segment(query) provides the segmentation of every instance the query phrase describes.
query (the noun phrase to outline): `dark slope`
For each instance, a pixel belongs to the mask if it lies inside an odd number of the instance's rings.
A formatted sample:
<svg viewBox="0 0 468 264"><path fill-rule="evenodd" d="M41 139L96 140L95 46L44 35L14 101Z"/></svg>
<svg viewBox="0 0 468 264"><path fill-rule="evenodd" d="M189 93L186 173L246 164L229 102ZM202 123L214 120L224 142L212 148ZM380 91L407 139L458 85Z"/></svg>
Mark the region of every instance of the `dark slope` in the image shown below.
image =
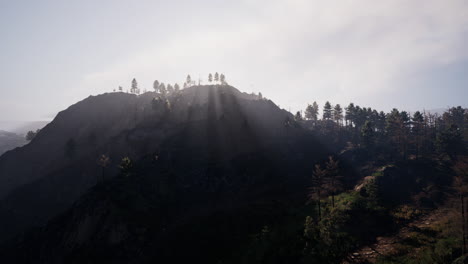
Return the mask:
<svg viewBox="0 0 468 264"><path fill-rule="evenodd" d="M161 174L177 174L177 186L192 187L205 193L211 192L221 184L235 185L238 190L245 188L242 183L251 183L257 180L275 165L285 161L312 164L314 159L323 156L323 149L305 130L295 126L290 113L280 109L272 102L242 93L232 87L201 86L185 89L179 94L160 100L153 100L158 94L150 93L139 96L120 93L106 94L89 98L60 113L53 122L46 126L30 144L10 152L0 158L0 193L5 197L0 203L0 237L6 239L29 227L42 224L56 214L64 211L87 190L96 184L101 175L101 169L96 162L101 153L108 155L112 162L105 171L105 178L111 178L118 173L118 165L123 156L128 156L136 161L158 157L162 167L167 169ZM288 177L288 166L279 166L272 172ZM253 161L263 165L254 172L246 172ZM74 143L73 152L66 148L71 139ZM151 169L144 172L152 175L160 173ZM288 178L290 184L295 181Z"/></svg>
<svg viewBox="0 0 468 264"><path fill-rule="evenodd" d="M91 97L58 114L55 120L42 129L33 141L24 147L13 150L0 157L0 194L3 199L0 203L0 238L4 239L19 232L32 225L41 224L50 217L65 209L86 190L95 184L99 170L96 163L97 158L103 147L115 136L121 133L125 129L134 126L133 116L128 113L128 109L134 109L137 104L145 99L126 94L106 94L101 96ZM67 151L66 145L68 141L73 141L75 146L73 151ZM146 98L149 103L151 98Z"/></svg>
<svg viewBox="0 0 468 264"><path fill-rule="evenodd" d="M142 263L158 261L162 263L203 260L209 263L235 259L251 239L250 235L258 231L267 221L280 221L292 206L303 205L310 175L310 168L315 161L324 157L326 153L308 132L292 123L284 125L291 115L275 106L272 102L245 95L230 87L196 87L183 91L182 95L171 98L171 110L165 107L165 102L156 102L152 111L143 113L148 118L113 138L111 144L106 147L109 153L119 153L124 145L127 152L135 161L135 166L128 176L121 175L98 185L85 194L72 208L46 226L10 242L2 253L5 262L26 263Z"/></svg>

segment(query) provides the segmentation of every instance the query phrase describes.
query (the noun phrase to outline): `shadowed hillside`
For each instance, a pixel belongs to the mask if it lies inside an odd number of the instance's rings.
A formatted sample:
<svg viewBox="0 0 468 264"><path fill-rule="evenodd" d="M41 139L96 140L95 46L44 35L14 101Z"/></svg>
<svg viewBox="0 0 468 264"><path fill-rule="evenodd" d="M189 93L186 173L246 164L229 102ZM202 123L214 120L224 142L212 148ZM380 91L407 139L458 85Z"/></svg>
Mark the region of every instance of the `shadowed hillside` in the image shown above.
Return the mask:
<svg viewBox="0 0 468 264"><path fill-rule="evenodd" d="M160 83L156 92L140 94L134 79L132 95L120 92L90 97L62 112L33 138L30 144L0 156L0 179L3 198L0 202L0 256L4 263L185 263L190 262L229 263L408 263L415 256L429 263L450 263L466 253L464 199L468 189L466 149L468 112L460 106L448 109L442 116L416 111L413 115L395 108L388 113L350 103L344 110L339 104L324 103L322 119L318 115L318 106L315 102L302 113L291 114L260 95L245 94L226 84L189 87L183 90L166 88Z"/></svg>
<svg viewBox="0 0 468 264"><path fill-rule="evenodd" d="M158 158L158 169L164 172L148 172L156 175L160 173L177 175L177 188L190 187L198 191L211 192L217 189L220 185L233 186L237 191L269 175L268 171L238 172L243 169L235 164L251 163L276 164L291 163L291 169L300 168L304 170L310 161L322 157L325 152L322 146L311 137L305 137L309 132L294 124L291 114L278 108L273 102L242 93L230 86L195 86L166 97L153 93L147 93L140 96L122 93L105 94L85 99L62 112L36 136L30 144L10 152L0 158L0 193L3 199L0 203L0 237L7 238L29 227L42 224L51 217L63 211L88 189L100 181L114 177L119 171L118 166L124 156L136 161ZM268 169L281 177L291 177L292 172L286 164L281 170ZM97 164L100 155L106 155L111 160L104 169ZM298 172L295 177L300 181L307 176Z"/></svg>

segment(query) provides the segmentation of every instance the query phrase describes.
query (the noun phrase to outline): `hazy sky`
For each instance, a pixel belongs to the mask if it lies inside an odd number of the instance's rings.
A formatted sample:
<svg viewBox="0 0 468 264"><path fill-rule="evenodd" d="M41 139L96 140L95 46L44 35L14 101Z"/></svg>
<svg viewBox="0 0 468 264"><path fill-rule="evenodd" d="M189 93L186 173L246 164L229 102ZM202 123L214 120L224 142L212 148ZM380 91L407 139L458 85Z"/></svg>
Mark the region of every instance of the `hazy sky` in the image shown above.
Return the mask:
<svg viewBox="0 0 468 264"><path fill-rule="evenodd" d="M326 100L344 105L350 102L383 110L395 107L408 110L442 108L454 105L468 106L468 1L464 0L361 0L324 1L302 0L257 0L217 1L213 0L181 1L96 0L64 1L43 1L0 0L0 120L40 120L53 118L57 112L90 95L111 91L120 85L127 89L134 76L142 88L151 89L153 80L157 79L166 83L183 82L187 74L206 79L208 72L224 72L229 83L246 92L261 92L285 109L297 110L316 100L322 105Z"/></svg>

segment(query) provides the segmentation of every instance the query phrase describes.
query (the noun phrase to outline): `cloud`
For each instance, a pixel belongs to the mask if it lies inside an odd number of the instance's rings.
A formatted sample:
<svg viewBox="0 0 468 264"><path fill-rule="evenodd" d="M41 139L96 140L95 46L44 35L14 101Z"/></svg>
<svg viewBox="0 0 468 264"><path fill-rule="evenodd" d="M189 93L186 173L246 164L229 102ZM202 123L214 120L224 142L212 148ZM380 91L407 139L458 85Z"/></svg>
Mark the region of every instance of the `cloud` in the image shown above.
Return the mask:
<svg viewBox="0 0 468 264"><path fill-rule="evenodd" d="M239 12L239 20L217 21L217 27L192 27L188 20L186 30L158 39L144 38L149 44L146 49L123 55L115 64L109 65L98 72L89 73L79 86L92 87L97 92L122 84L127 85L134 76L149 89L153 79L169 82L183 82L186 73L191 73L193 77L204 76L213 71L224 71L233 83L243 90L262 92L282 105L298 109L303 107L312 100L324 101L328 99L344 103L354 100L369 103L366 97L379 95L381 91L398 92L407 77L419 71L468 59L468 51L463 47L467 41L468 17L468 2L463 0L441 1L437 0L341 1L280 0L260 1L246 0L239 4L239 9L231 12Z"/></svg>

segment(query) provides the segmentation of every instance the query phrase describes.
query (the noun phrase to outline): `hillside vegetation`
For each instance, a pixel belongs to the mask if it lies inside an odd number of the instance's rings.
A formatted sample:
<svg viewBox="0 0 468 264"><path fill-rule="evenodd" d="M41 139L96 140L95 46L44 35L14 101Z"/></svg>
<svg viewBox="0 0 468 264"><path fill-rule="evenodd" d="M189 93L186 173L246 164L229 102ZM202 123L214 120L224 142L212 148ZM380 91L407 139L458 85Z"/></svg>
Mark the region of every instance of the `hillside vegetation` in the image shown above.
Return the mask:
<svg viewBox="0 0 468 264"><path fill-rule="evenodd" d="M318 105L312 104L302 113L291 114L260 95L245 94L223 82L215 85L193 86L180 90L147 92L140 95L117 92L88 98L63 111L26 146L9 152L0 157L0 230L3 243L0 249L2 263L180 263L184 262L237 263L452 263L465 254L466 193L468 180L467 137L468 111L460 107L451 108L441 116L421 112L409 113L395 109L387 113L350 104L344 111L339 105L325 104L322 119L318 115Z"/></svg>

